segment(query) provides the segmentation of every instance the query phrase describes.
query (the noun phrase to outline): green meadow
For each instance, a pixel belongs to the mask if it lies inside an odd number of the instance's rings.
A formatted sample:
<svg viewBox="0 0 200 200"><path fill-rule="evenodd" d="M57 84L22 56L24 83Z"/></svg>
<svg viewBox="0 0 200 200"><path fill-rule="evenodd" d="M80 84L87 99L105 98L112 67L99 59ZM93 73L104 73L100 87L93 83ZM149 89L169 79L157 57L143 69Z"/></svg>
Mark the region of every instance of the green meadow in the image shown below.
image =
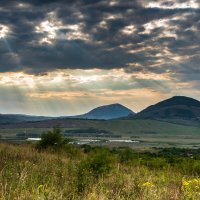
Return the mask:
<svg viewBox="0 0 200 200"><path fill-rule="evenodd" d="M81 120L71 119L71 121L61 127L62 131L67 137L78 138L99 138L103 140L109 138L117 138L137 140L142 141L137 145L125 145L134 148L138 148L165 147L197 148L200 147L200 126L186 125L176 124L162 121L152 120L144 120L140 119L128 120L111 120L107 121L99 120ZM26 134L26 136L32 134L36 134L40 135L45 131L51 130L51 128L25 128L21 127L21 128L14 127L12 128L0 128L0 134L3 137L14 137L18 134ZM109 135L106 137L103 135L95 134L103 132ZM102 145L107 146L107 143L101 143ZM94 129L94 133L90 131ZM120 144L120 145L124 146L124 144Z"/></svg>
<svg viewBox="0 0 200 200"><path fill-rule="evenodd" d="M40 149L34 144L27 144L15 145L0 143L0 199L5 200L12 200L16 199L25 200L30 199L53 200L57 199L82 200L135 200L153 200L157 199L166 200L196 200L200 199L200 162L199 149L194 150L170 148L171 149L153 149L150 151L136 151L129 148L116 148L92 147L87 145L79 146L64 144Z"/></svg>
<svg viewBox="0 0 200 200"><path fill-rule="evenodd" d="M196 135L200 134L200 124L199 126L187 125L177 124L168 122L153 120L142 119L122 120L110 120L106 121L102 120L82 120L70 119L68 124L62 126L63 129L67 129L90 128L95 128L107 131L109 131L116 134L124 136L130 136L140 134L153 134L174 135ZM0 134L12 134L18 132L23 132L25 131L34 133L35 132L41 132L44 130L49 129L47 128L34 128L34 123L30 129L30 127L26 128L27 127L23 123L21 128L14 127L12 128L1 128L0 130ZM70 123L75 125L70 127ZM49 128L50 127L53 125L49 124Z"/></svg>

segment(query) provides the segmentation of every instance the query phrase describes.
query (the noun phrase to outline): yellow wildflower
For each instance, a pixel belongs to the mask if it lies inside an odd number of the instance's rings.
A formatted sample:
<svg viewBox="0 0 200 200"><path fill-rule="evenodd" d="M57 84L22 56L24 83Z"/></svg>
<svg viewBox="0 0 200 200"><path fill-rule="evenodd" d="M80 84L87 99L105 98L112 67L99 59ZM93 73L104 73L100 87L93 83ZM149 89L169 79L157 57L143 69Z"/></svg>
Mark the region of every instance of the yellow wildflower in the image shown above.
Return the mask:
<svg viewBox="0 0 200 200"><path fill-rule="evenodd" d="M183 180L182 183L183 186L187 186L191 183L188 181L187 181Z"/></svg>
<svg viewBox="0 0 200 200"><path fill-rule="evenodd" d="M154 187L154 184L150 182L146 182L141 185L144 187Z"/></svg>

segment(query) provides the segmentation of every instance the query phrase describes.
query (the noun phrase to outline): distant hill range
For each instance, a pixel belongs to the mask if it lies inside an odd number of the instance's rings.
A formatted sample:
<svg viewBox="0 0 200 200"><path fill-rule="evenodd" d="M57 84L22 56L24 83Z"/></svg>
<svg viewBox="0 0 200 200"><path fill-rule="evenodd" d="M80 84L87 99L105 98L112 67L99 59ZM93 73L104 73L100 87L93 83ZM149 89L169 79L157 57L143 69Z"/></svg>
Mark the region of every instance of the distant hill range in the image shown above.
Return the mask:
<svg viewBox="0 0 200 200"><path fill-rule="evenodd" d="M51 119L54 117L35 116L26 115L16 114L0 114L0 124L8 124L15 123L26 122L33 121L31 122L37 121L41 121Z"/></svg>
<svg viewBox="0 0 200 200"><path fill-rule="evenodd" d="M192 98L181 96L175 96L171 98L150 106L135 115L130 117L136 118L149 119L168 119L172 121L181 120L189 120L200 121L200 101L196 100Z"/></svg>
<svg viewBox="0 0 200 200"><path fill-rule="evenodd" d="M131 110L120 104L110 104L112 105L107 105L98 107L85 114L81 115L61 117L54 117L34 116L27 115L13 114L0 114L0 124L8 124L26 122L37 122L47 120L57 119L58 120L63 118L67 118L74 119L74 118L81 119L93 119L106 120L119 118L124 117L126 117L131 114L132 115L134 115L134 112Z"/></svg>
<svg viewBox="0 0 200 200"><path fill-rule="evenodd" d="M129 115L134 115L135 113L131 110L124 106L120 104L116 103L117 104L113 104L101 106L94 109L85 114L81 115L73 116L69 118L89 119L95 119L104 120L115 119L123 117L127 117Z"/></svg>
<svg viewBox="0 0 200 200"><path fill-rule="evenodd" d="M72 116L52 117L35 116L23 115L10 115L0 114L0 124L19 124L19 127L23 127L22 123L29 123L28 127L29 126L41 127L50 127L54 124L61 124L63 127L65 123L71 123L73 126L73 121L76 121L76 119L89 120L107 120L116 119L120 118L126 120L126 119L130 120L135 119L147 119L160 120L175 123L180 123L186 125L200 125L200 101L196 100L192 98L181 96L176 96L171 98L150 106L140 112L136 114L131 110L124 106L120 104L114 104L101 106L94 109L85 114L81 115ZM75 122L74 127L78 126Z"/></svg>

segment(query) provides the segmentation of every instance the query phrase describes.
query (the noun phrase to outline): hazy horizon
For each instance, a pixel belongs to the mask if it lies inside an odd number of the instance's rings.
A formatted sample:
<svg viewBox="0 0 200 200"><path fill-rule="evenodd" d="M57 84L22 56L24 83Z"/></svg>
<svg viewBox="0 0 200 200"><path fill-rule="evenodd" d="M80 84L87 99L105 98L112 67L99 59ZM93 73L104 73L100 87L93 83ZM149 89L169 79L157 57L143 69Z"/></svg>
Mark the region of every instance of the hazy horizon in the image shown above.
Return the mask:
<svg viewBox="0 0 200 200"><path fill-rule="evenodd" d="M187 96L200 100L200 65L200 34L200 2L193 0L184 1L178 0L113 0L109 1L103 0L78 0L74 1L68 0L47 0L43 1L33 0L28 2L24 0L17 1L7 1L1 0L0 6L0 114L24 114L42 116L67 116L85 113L96 107L116 103L120 103L137 113L148 106L173 96Z"/></svg>
<svg viewBox="0 0 200 200"><path fill-rule="evenodd" d="M152 105L154 105L154 104L150 104L146 107L145 107L142 109L138 111L137 112L133 109L118 102L114 102L110 104L106 104L98 105L97 106L85 111L80 113L75 113L60 115L55 115L55 113L52 115L40 115L29 113L0 113L1 114L9 115L9 114L13 115L12 114L16 115L14 114L19 115L25 115L36 116L40 117L38 116L51 117L65 117L76 116L85 114L91 111L96 108L104 106L108 106L114 104L120 104L131 110L135 113L137 114L138 113L143 110ZM155 102L155 104L161 102L162 101L167 99L163 99L163 100L158 101L160 102ZM188 97L191 98L193 97ZM198 100L197 98L196 100Z"/></svg>

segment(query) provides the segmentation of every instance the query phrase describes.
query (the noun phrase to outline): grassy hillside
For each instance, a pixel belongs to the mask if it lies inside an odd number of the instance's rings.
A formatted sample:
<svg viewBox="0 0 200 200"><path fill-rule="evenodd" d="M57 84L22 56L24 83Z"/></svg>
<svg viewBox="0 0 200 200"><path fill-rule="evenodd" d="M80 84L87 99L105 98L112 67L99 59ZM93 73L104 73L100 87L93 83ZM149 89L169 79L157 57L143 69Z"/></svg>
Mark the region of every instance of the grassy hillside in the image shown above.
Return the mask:
<svg viewBox="0 0 200 200"><path fill-rule="evenodd" d="M122 120L98 122L91 123L90 126L95 127L102 128L106 130L120 134L126 134L130 135L135 134L144 134L142 133L151 134L155 134L176 135L190 135L199 134L200 136L200 127L187 126L176 124L165 122L153 120L142 120L137 119L133 120Z"/></svg>
<svg viewBox="0 0 200 200"><path fill-rule="evenodd" d="M200 173L199 164L200 166L199 150L188 151L175 149L165 150L155 153L136 152L128 149L122 150L117 149L113 150L87 147L79 148L67 145L61 149L47 150L39 153L32 145L26 145L16 146L5 144L0 144L0 199L12 200L17 199L24 200L46 199L94 200L101 200L105 199L120 200L150 200L156 199L161 200L200 199L200 181L199 177ZM189 157L193 154L193 158Z"/></svg>
<svg viewBox="0 0 200 200"><path fill-rule="evenodd" d="M99 145L110 146L128 146L132 148L138 148L165 147L175 147L192 148L196 148L200 147L199 140L200 142L200 127L182 125L159 121L153 120L144 120L140 119L128 120L110 120L108 121L92 120L62 119L59 124L57 120L52 120L44 122L32 123L26 123L14 125L0 126L0 134L3 138L24 135L27 137L35 137L31 135L40 134L45 131L50 130L52 126L60 125L62 128L62 132L68 137L89 137L94 138L99 137L103 139L110 137L116 138L117 137L127 138L142 141L138 144L118 143L119 144L103 143Z"/></svg>
<svg viewBox="0 0 200 200"><path fill-rule="evenodd" d="M34 133L35 132L40 132L46 129L51 128L55 126L59 126L64 129L69 129L92 128L109 131L116 134L123 135L127 135L132 136L130 135L150 134L173 135L200 135L200 127L196 126L189 126L154 120L144 120L140 119L126 120L111 120L107 121L95 120L88 120L66 119L61 119L59 120L50 120L38 122L24 123L15 124L7 125L0 125L0 133L18 133L26 131Z"/></svg>

